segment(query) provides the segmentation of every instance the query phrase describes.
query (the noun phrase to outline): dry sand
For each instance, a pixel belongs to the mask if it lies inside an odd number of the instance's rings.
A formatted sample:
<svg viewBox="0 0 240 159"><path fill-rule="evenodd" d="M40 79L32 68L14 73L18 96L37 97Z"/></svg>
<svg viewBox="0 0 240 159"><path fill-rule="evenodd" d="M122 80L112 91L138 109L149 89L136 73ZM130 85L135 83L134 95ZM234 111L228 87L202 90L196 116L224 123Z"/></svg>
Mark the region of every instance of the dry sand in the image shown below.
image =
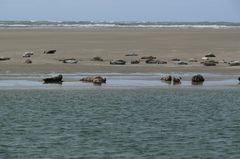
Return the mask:
<svg viewBox="0 0 240 159"><path fill-rule="evenodd" d="M209 67L203 66L199 63L191 63L187 66L180 66L171 62L171 58L179 58L183 61L187 61L191 58L195 58L199 60L210 51L216 55L216 60L224 60L228 61L235 60L240 60L240 29L180 29L134 28L50 28L46 29L0 29L0 56L11 57L10 61L0 61L0 73L49 73L54 72L65 73L88 72L117 72L121 73L150 72L205 72L229 74L240 74L240 67L230 67L226 64L220 64L215 67ZM130 60L136 60L143 56L155 56L159 59L169 61L167 65L147 64L143 61L137 65L131 65ZM26 59L21 56L25 51L33 51L35 55L31 56L32 64L23 64ZM127 61L127 65L123 66L115 66L109 65L109 60L123 59ZM75 58L80 60L78 64L64 64L57 59ZM50 55L43 54L43 50L56 49L56 54ZM95 56L99 56L103 58L104 62L94 62L90 59ZM125 57L129 53L135 53L139 55L138 57Z"/></svg>

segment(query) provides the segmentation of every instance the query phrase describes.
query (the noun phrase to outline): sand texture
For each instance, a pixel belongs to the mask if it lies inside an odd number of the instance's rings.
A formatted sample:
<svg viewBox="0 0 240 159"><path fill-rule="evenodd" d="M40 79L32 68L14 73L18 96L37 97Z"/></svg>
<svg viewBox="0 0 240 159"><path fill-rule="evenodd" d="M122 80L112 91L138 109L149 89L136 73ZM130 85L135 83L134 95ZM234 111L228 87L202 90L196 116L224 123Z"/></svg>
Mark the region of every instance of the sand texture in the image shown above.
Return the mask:
<svg viewBox="0 0 240 159"><path fill-rule="evenodd" d="M0 61L0 73L46 73L57 72L61 73L90 72L117 72L121 73L148 72L207 72L240 74L240 66L230 67L228 64L220 62L217 66L210 67L204 66L200 63L202 57L209 52L213 52L216 56L215 60L221 61L223 59L227 61L236 60L240 60L240 29L169 29L115 28L50 28L46 29L0 29L0 56L12 58L6 61ZM144 56L151 56L155 56L160 60L165 60L169 64L146 64L145 60L141 60L140 64L129 64L133 60L137 60ZM30 58L33 64L25 64L24 62L27 58L22 57L23 53L27 51L31 51L35 54ZM127 60L127 64L123 66L115 66L108 64L112 60L117 60L119 59ZM58 60L66 58L74 58L80 61L76 64L65 64ZM178 58L190 64L188 65L180 66L171 61L172 58ZM56 54L50 55L43 54L43 50L56 49ZM103 62L91 61L94 56L100 56L104 60ZM128 57L124 55L131 53L135 53L140 56ZM196 58L199 62L188 62L190 58Z"/></svg>

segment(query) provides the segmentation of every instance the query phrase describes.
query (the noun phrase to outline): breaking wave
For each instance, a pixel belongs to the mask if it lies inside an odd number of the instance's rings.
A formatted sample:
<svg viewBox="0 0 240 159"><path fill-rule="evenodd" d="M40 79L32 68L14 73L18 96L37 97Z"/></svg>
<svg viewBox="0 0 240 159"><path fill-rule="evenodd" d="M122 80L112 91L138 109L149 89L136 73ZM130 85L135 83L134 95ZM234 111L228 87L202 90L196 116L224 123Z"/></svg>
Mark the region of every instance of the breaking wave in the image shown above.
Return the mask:
<svg viewBox="0 0 240 159"><path fill-rule="evenodd" d="M0 28L53 28L57 27L62 28L60 27L67 28L94 28L98 27L102 28L106 27L111 28L206 28L221 29L236 28L240 28L240 23L222 22L109 22L81 21L39 21L32 20L28 21L0 21Z"/></svg>

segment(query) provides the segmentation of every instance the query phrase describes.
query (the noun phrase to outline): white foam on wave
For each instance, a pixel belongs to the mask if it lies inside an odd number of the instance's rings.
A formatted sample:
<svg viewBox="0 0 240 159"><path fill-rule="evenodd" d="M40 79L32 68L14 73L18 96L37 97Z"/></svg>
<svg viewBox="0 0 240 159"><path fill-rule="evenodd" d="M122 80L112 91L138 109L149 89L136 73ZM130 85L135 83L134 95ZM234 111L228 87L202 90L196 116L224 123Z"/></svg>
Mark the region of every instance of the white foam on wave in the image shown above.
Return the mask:
<svg viewBox="0 0 240 159"><path fill-rule="evenodd" d="M13 24L0 24L0 28L52 28L56 27L71 28L194 28L203 29L207 28L216 29L225 29L240 28L240 26L236 26L218 25L190 25L188 24L184 25L171 24L167 25L155 24L150 25L148 24L132 24L130 25L126 24L122 25L124 24L104 23L100 23L82 24L70 24L59 22L55 22L48 24L36 24L33 22L29 24L23 24L19 23Z"/></svg>

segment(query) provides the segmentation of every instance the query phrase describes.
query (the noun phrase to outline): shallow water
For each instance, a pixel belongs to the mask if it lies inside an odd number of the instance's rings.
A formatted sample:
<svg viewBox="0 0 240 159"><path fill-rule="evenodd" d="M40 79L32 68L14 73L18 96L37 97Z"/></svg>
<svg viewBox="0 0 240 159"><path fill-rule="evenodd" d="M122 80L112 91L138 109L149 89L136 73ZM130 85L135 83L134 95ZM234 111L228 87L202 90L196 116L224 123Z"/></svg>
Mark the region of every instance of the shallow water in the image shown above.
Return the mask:
<svg viewBox="0 0 240 159"><path fill-rule="evenodd" d="M191 88L187 88L135 89L103 89L98 87L93 89L77 90L64 89L60 90L32 90L0 90L0 97L1 101L0 108L0 158L137 158L135 159L144 158L209 158L213 159L226 158L240 159L240 105L240 88L219 89Z"/></svg>
<svg viewBox="0 0 240 159"><path fill-rule="evenodd" d="M57 90L55 89L64 90L69 90L97 89L126 89L147 88L194 88L196 87L205 89L208 88L223 88L221 89L227 88L225 89L232 88L240 88L240 86L236 80L230 79L231 80L212 81L204 82L204 84L200 85L192 85L191 81L181 81L181 84L175 85L170 84L166 82L158 80L145 80L119 79L109 79L106 84L99 85L95 85L91 83L83 82L78 81L64 82L61 84L42 84L44 83L39 81L23 80L0 80L0 89L3 90L18 89L29 90L33 89L46 90L46 89L51 90Z"/></svg>
<svg viewBox="0 0 240 159"><path fill-rule="evenodd" d="M64 81L62 85L54 84L47 85L43 83L42 79L48 77L54 76L54 74L45 75L41 74L37 75L33 75L25 74L27 75L19 74L15 74L1 75L0 80L0 89L88 89L97 88L91 83L83 83L78 80L82 78L88 76L97 76L99 75L107 78L107 83L102 85L102 88L106 89L127 88L168 88L173 87L167 83L159 79L168 74L156 73L133 73L129 74L113 73L102 73L98 74L92 73L77 73L75 74L63 74L64 78ZM212 74L202 73L206 80L200 87L206 88L219 87L227 87L225 88L234 87L240 87L238 80L238 75L226 75ZM192 85L191 81L191 77L197 73L171 73L171 75L179 77L183 77L181 85L173 86L182 88L191 87Z"/></svg>

